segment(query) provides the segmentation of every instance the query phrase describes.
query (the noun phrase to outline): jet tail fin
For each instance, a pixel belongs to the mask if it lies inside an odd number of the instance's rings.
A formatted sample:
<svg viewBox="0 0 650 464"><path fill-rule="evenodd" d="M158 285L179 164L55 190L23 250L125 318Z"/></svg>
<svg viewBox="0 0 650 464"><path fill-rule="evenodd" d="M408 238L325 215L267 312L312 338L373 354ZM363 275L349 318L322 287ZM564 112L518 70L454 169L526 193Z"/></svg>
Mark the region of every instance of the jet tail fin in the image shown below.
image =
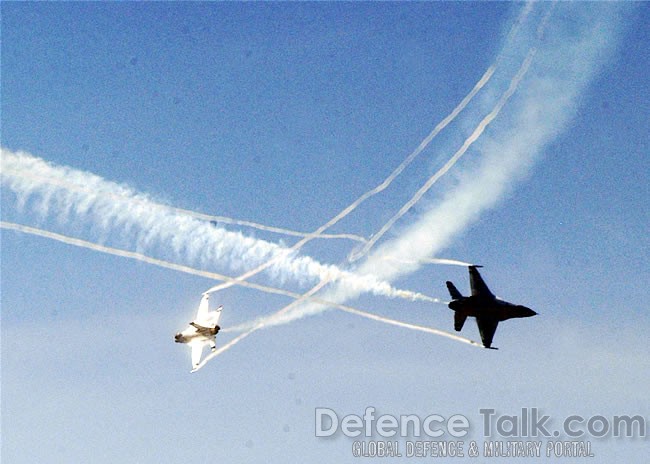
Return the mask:
<svg viewBox="0 0 650 464"><path fill-rule="evenodd" d="M447 280L446 285L451 296L454 300L458 299L463 298L462 294L459 292L452 282L448 281Z"/></svg>

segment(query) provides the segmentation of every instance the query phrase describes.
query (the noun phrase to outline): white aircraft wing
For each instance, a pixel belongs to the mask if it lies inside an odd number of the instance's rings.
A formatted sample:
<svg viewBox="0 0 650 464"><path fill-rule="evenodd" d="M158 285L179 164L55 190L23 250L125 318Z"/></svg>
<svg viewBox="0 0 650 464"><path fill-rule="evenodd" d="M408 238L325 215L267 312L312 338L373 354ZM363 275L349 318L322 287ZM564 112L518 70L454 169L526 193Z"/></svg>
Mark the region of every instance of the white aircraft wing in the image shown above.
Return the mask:
<svg viewBox="0 0 650 464"><path fill-rule="evenodd" d="M213 328L218 325L221 316L222 306L220 306L215 310L206 312L201 318L197 317L193 322L203 327Z"/></svg>
<svg viewBox="0 0 650 464"><path fill-rule="evenodd" d="M196 322L199 323L202 321L204 321L208 318L209 306L208 299L209 301L209 296L208 294L204 294L200 303L197 314L196 318Z"/></svg>
<svg viewBox="0 0 650 464"><path fill-rule="evenodd" d="M203 367L212 359L217 356L226 349L228 348L228 345L224 345L224 346L210 353L197 365L193 365L193 369L191 371L192 373L197 371Z"/></svg>
<svg viewBox="0 0 650 464"><path fill-rule="evenodd" d="M192 366L193 370L192 371L196 370L200 363L201 358L205 342L200 341L190 342L191 354Z"/></svg>

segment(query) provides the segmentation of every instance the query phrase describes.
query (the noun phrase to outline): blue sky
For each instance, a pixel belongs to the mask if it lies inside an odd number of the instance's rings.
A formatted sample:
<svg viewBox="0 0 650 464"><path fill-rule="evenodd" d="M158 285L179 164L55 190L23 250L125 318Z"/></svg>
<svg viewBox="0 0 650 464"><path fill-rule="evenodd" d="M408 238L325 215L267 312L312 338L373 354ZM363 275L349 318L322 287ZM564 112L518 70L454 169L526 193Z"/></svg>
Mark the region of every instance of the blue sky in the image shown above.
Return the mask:
<svg viewBox="0 0 650 464"><path fill-rule="evenodd" d="M374 235L461 146L501 99L531 49L536 51L514 94L456 164L383 236L368 256L350 264L346 257L358 244L340 239L314 239L299 251L311 267L288 260L251 281L303 294L318 282L319 263L387 279L395 287L446 300L445 280L453 280L462 292L468 292L466 267L386 263L385 254L410 260L437 257L484 264L483 277L495 294L535 309L540 316L500 324L492 351L330 310L302 318L315 307L304 304L291 313L291 322L259 330L190 376L189 351L171 338L192 318L202 292L219 282L2 228L2 457L9 462L176 462L180 460L285 462L291 456L310 462L352 462L352 439L339 435L329 439L314 437L314 409L327 406L342 415L361 414L370 405L387 414L463 414L471 420L473 437L482 441L480 407L514 415L524 407L537 407L558 422L571 415L641 415L650 420L647 396L650 368L646 352L648 328L648 162L650 106L647 95L649 8L644 4L557 4L540 38L537 32L551 6L508 3L2 3L2 220L235 277L263 262L264 250L292 246L298 239L225 223L216 228L189 221L189 232L165 235L176 217L132 208L135 195L146 194L150 203L311 232L387 177L467 95L492 64L496 71L471 101L385 191L369 199L328 232ZM386 317L453 332L452 313L445 305L356 293L341 284L330 284L320 295ZM6 164L17 152L49 162L63 178L101 176L103 189L131 188L125 200L105 195L82 213L80 196L49 188L42 179L16 183ZM281 310L291 299L233 286L213 295L211 302L225 304L222 327L233 327ZM594 462L637 461L646 455L647 439L593 439ZM478 331L471 320L460 335L478 341ZM221 346L236 335L231 331L217 337Z"/></svg>

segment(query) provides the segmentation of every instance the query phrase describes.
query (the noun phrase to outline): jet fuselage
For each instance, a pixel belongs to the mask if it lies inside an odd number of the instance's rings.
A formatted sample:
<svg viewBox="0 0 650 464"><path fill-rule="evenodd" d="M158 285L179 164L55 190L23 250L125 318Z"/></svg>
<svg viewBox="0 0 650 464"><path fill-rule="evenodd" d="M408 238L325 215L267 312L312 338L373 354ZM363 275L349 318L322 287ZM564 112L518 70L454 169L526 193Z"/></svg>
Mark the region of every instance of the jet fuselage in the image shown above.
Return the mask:
<svg viewBox="0 0 650 464"><path fill-rule="evenodd" d="M192 322L188 328L183 331L176 334L175 337L175 342L180 343L189 343L195 341L208 341L214 339L215 335L219 332L220 328L218 325L213 328L199 326L197 323Z"/></svg>
<svg viewBox="0 0 650 464"><path fill-rule="evenodd" d="M517 318L530 317L538 314L531 309L521 305L516 305L497 298L488 298L469 296L449 302L448 308L461 313L468 317L481 317L488 316L501 322L513 318Z"/></svg>

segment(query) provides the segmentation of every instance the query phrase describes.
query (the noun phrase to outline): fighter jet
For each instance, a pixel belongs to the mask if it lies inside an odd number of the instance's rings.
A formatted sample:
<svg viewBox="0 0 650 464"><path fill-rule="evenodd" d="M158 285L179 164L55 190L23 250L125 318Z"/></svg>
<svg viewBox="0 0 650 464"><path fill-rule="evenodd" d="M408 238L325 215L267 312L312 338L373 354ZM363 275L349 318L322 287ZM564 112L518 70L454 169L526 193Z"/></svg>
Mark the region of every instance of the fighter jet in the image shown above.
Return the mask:
<svg viewBox="0 0 650 464"><path fill-rule="evenodd" d="M516 305L502 300L494 296L486 285L477 269L482 266L474 265L469 267L469 272L471 292L471 296L465 297L458 291L452 282L447 280L446 284L452 299L448 307L455 311L454 318L454 328L457 332L461 330L468 316L475 317L483 344L485 348L495 349L491 345L498 323L513 318L519 318L535 316L536 312L522 305Z"/></svg>
<svg viewBox="0 0 650 464"><path fill-rule="evenodd" d="M212 351L216 351L216 345L215 338L220 329L218 324L223 306L219 306L215 311L209 311L209 294L204 294L200 303L196 317L184 331L175 334L175 342L188 344L191 348L192 372L198 370L204 347L208 344Z"/></svg>

